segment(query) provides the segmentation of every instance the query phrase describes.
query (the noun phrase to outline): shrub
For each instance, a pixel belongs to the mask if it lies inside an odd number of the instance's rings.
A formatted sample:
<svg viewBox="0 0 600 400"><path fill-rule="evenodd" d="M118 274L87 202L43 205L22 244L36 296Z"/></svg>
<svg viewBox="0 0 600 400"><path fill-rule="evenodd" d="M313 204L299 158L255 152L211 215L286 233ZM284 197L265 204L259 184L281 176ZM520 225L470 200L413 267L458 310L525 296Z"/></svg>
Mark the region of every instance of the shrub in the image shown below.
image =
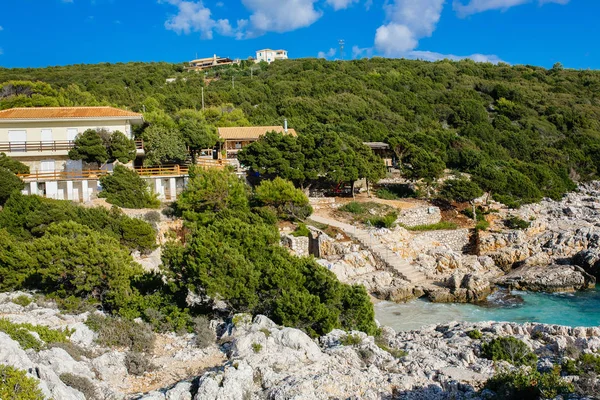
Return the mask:
<svg viewBox="0 0 600 400"><path fill-rule="evenodd" d="M368 208L362 203L354 201L352 201L338 208L339 211L348 212L354 214L365 214L368 210Z"/></svg>
<svg viewBox="0 0 600 400"><path fill-rule="evenodd" d="M145 352L149 351L153 348L155 337L152 331L148 325L124 319L111 317L106 317L97 313L90 315L86 321L86 325L92 330L98 333L97 341L100 345L108 347L125 347L130 349L135 352Z"/></svg>
<svg viewBox="0 0 600 400"><path fill-rule="evenodd" d="M395 200L403 198L412 198L419 197L417 192L408 184L390 184L383 187L379 188L376 193L377 197L388 200Z"/></svg>
<svg viewBox="0 0 600 400"><path fill-rule="evenodd" d="M474 330L468 331L467 334L468 337L474 340L478 340L482 338L483 337L482 332L476 329Z"/></svg>
<svg viewBox="0 0 600 400"><path fill-rule="evenodd" d="M0 365L0 399L9 400L44 400L44 396L38 386L38 382L33 378L27 376L25 371L19 370L7 365Z"/></svg>
<svg viewBox="0 0 600 400"><path fill-rule="evenodd" d="M138 352L133 352L131 351L126 354L125 359L125 365L129 374L137 376L142 376L144 373L152 371L156 369L156 366L152 364L151 360L147 356L143 354Z"/></svg>
<svg viewBox="0 0 600 400"><path fill-rule="evenodd" d="M7 169L0 167L0 206L4 205L13 193L19 192L25 188L25 183L18 177L12 172Z"/></svg>
<svg viewBox="0 0 600 400"><path fill-rule="evenodd" d="M161 214L157 211L148 211L144 216L144 220L149 223L155 225L161 222Z"/></svg>
<svg viewBox="0 0 600 400"><path fill-rule="evenodd" d="M199 316L194 319L194 332L196 336L195 341L196 345L201 348L205 348L216 342L216 336L214 330L210 327L210 323L209 319L205 316Z"/></svg>
<svg viewBox="0 0 600 400"><path fill-rule="evenodd" d="M441 188L439 194L443 199L459 202L469 202L483 195L483 191L476 183L464 178L460 178L458 179L450 179L445 181Z"/></svg>
<svg viewBox="0 0 600 400"><path fill-rule="evenodd" d="M93 400L98 399L97 393L95 388L92 382L87 378L82 376L76 375L69 373L64 373L59 376L60 380L66 385L82 393L87 400Z"/></svg>
<svg viewBox="0 0 600 400"><path fill-rule="evenodd" d="M74 146L69 152L68 155L71 160L82 160L88 163L94 163L103 164L108 160L109 155L102 138L96 130L89 129L75 137Z"/></svg>
<svg viewBox="0 0 600 400"><path fill-rule="evenodd" d="M484 220L482 221L478 221L475 227L476 230L481 230L485 231L490 228L490 224L488 221Z"/></svg>
<svg viewBox="0 0 600 400"><path fill-rule="evenodd" d="M136 171L120 165L116 165L112 174L103 176L99 179L103 189L99 194L100 197L104 197L110 203L121 207L137 209L146 208L158 208L160 203L155 194L151 193L147 182L138 175Z"/></svg>
<svg viewBox="0 0 600 400"><path fill-rule="evenodd" d="M600 374L600 354L593 354L585 353L580 355L576 360L565 360L562 365L562 369L570 375L581 375L592 372L596 374Z"/></svg>
<svg viewBox="0 0 600 400"><path fill-rule="evenodd" d="M378 347L384 351L388 352L390 354L394 357L398 359L402 358L408 355L408 354L409 353L404 350L399 349L390 347L386 341L384 340L379 336L375 337L375 343Z"/></svg>
<svg viewBox="0 0 600 400"><path fill-rule="evenodd" d="M404 228L413 231L422 231L445 230L454 230L458 228L458 225L452 222L444 221L435 224L423 225L419 225L410 227L410 226Z"/></svg>
<svg viewBox="0 0 600 400"><path fill-rule="evenodd" d="M108 145L108 150L110 159L118 161L125 164L136 158L136 149L135 142L127 137L126 135L119 131L115 131L115 132L111 134Z"/></svg>
<svg viewBox="0 0 600 400"><path fill-rule="evenodd" d="M519 229L521 230L526 229L530 227L531 223L524 220L518 217L514 216L509 216L504 222L505 226L510 229Z"/></svg>
<svg viewBox="0 0 600 400"><path fill-rule="evenodd" d="M0 331L4 332L14 340L18 342L23 349L28 349L30 348L38 351L42 349L46 343L63 343L68 341L68 337L72 333L69 331L64 331L54 330L44 326L41 326L24 323L20 324L14 323L6 319L0 319ZM35 332L43 342L41 342L32 335L31 332Z"/></svg>
<svg viewBox="0 0 600 400"><path fill-rule="evenodd" d="M30 174L30 168L25 164L19 161L9 157L4 153L0 153L0 169L5 169L15 174Z"/></svg>
<svg viewBox="0 0 600 400"><path fill-rule="evenodd" d="M301 220L305 219L311 215L313 210L309 203L308 198L303 191L294 187L294 184L278 177L271 181L267 180L263 181L256 189L256 198L259 203L265 206L273 207L277 212L280 218L291 220Z"/></svg>
<svg viewBox="0 0 600 400"><path fill-rule="evenodd" d="M305 224L301 223L300 223L294 232L291 233L292 236L299 237L310 237L310 231Z"/></svg>
<svg viewBox="0 0 600 400"><path fill-rule="evenodd" d="M252 348L255 353L259 353L262 349L262 345L258 343L253 343L252 346Z"/></svg>
<svg viewBox="0 0 600 400"><path fill-rule="evenodd" d="M565 395L574 391L573 385L566 382L560 377L557 369L552 370L551 372L541 373L536 370L518 369L518 370L507 372L502 372L489 379L485 384L485 388L492 391L496 394L495 399L514 400L537 400L541 398L554 398L559 395Z"/></svg>
<svg viewBox="0 0 600 400"><path fill-rule="evenodd" d="M82 298L74 296L70 296L62 298L55 295L51 295L48 297L53 298L61 312L65 314L69 314L78 315L87 312L92 312L98 309L101 304L98 300L91 297L86 298Z"/></svg>
<svg viewBox="0 0 600 400"><path fill-rule="evenodd" d="M359 335L350 334L346 334L346 335L340 338L340 343L345 346L349 346L358 345L362 343L362 340Z"/></svg>
<svg viewBox="0 0 600 400"><path fill-rule="evenodd" d="M73 343L69 341L64 342L57 342L48 344L48 348L59 348L64 350L76 361L81 361L84 357L88 359L92 359L94 355L93 351L84 348Z"/></svg>
<svg viewBox="0 0 600 400"><path fill-rule="evenodd" d="M12 302L23 307L26 307L31 304L33 300L32 299L30 296L25 295L21 295L17 297L12 299Z"/></svg>
<svg viewBox="0 0 600 400"><path fill-rule="evenodd" d="M501 338L496 338L487 343L483 343L481 348L483 357L495 361L504 360L516 366L525 365L534 365L537 361L537 357L524 342L513 337L499 337Z"/></svg>
<svg viewBox="0 0 600 400"><path fill-rule="evenodd" d="M377 228L386 228L390 229L394 227L398 217L395 212L391 212L382 217L373 217L367 219L367 223Z"/></svg>

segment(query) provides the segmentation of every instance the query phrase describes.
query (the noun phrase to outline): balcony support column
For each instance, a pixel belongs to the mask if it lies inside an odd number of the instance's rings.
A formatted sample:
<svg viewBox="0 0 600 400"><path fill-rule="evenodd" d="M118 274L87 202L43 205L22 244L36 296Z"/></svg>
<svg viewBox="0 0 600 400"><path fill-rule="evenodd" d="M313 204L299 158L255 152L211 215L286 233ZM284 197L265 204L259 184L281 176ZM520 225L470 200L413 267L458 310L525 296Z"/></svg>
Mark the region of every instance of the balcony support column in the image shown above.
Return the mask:
<svg viewBox="0 0 600 400"><path fill-rule="evenodd" d="M38 193L38 183L37 181L33 181L31 182L30 183L30 195L37 195Z"/></svg>
<svg viewBox="0 0 600 400"><path fill-rule="evenodd" d="M52 199L58 199L58 182L56 181L49 181L45 183L46 189L46 197Z"/></svg>
<svg viewBox="0 0 600 400"><path fill-rule="evenodd" d="M90 199L89 191L88 182L87 180L82 180L81 182L82 192L82 196L83 202L88 202Z"/></svg>
<svg viewBox="0 0 600 400"><path fill-rule="evenodd" d="M67 200L73 200L73 181L66 181L66 196Z"/></svg>
<svg viewBox="0 0 600 400"><path fill-rule="evenodd" d="M175 201L177 197L177 190L176 179L177 178L173 177L169 179L169 187L170 199L171 201Z"/></svg>

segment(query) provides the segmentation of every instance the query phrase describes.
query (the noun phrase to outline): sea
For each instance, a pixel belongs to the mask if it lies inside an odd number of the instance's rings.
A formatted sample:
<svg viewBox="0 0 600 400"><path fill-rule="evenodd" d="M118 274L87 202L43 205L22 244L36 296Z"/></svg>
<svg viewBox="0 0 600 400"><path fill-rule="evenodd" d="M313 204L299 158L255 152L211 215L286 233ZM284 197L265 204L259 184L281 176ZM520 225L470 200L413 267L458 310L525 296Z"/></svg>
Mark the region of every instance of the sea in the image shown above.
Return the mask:
<svg viewBox="0 0 600 400"><path fill-rule="evenodd" d="M449 304L435 303L420 299L400 304L389 302L380 302L375 305L376 319L383 325L387 325L398 331L406 331L418 329L428 325L441 324L453 321L466 322L473 322L490 321L523 323L528 322L588 327L600 326L600 285L596 285L596 289L574 293L538 293L517 291L507 292L500 291L491 295L483 305L463 304L453 303Z"/></svg>

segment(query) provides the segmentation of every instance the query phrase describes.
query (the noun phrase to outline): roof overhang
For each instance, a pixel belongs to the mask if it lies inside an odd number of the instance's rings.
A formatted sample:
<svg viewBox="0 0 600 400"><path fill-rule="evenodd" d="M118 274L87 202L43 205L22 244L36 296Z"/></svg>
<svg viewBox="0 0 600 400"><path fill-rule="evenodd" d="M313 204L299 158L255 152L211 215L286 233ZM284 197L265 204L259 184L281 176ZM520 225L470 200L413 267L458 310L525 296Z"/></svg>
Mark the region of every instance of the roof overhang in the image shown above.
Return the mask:
<svg viewBox="0 0 600 400"><path fill-rule="evenodd" d="M118 117L91 117L69 118L50 118L36 119L32 118L10 119L0 119L0 124L17 123L25 123L48 122L71 122L94 121L129 121L129 123L138 125L144 123L144 119L143 116L135 117L137 116L122 116Z"/></svg>

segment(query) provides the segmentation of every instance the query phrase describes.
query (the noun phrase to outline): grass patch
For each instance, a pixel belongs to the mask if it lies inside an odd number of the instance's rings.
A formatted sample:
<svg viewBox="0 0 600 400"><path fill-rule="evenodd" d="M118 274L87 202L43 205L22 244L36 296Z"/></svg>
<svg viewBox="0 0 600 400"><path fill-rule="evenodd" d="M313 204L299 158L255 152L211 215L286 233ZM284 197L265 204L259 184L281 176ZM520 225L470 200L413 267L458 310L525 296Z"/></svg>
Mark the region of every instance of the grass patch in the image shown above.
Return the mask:
<svg viewBox="0 0 600 400"><path fill-rule="evenodd" d="M316 228L323 231L327 229L329 226L329 225L317 222L318 221L311 220L310 218L305 221L306 225L308 225Z"/></svg>
<svg viewBox="0 0 600 400"><path fill-rule="evenodd" d="M482 332L476 329L474 330L469 331L466 333L468 337L474 340L478 340L482 338L483 337Z"/></svg>
<svg viewBox="0 0 600 400"><path fill-rule="evenodd" d="M367 203L362 203L354 201L351 202L346 204L338 208L339 211L352 213L353 214L359 214L361 215L367 213L369 210L369 206L368 208Z"/></svg>
<svg viewBox="0 0 600 400"><path fill-rule="evenodd" d="M390 347L387 342L380 337L376 337L375 340L375 344L382 350L387 352L397 359L403 358L409 354L405 351L400 349Z"/></svg>
<svg viewBox="0 0 600 400"><path fill-rule="evenodd" d="M459 226L455 223L446 221L442 221L436 224L422 225L413 226L411 227L407 226L403 226L405 229L413 231L424 231L447 230L456 230Z"/></svg>
<svg viewBox="0 0 600 400"><path fill-rule="evenodd" d="M292 236L299 237L310 237L310 231L304 223L300 223L294 232L291 233Z"/></svg>
<svg viewBox="0 0 600 400"><path fill-rule="evenodd" d="M0 319L0 331L5 333L18 343L24 349L32 349L36 351L40 351L44 348L46 343L64 343L68 341L68 337L72 332L67 330L65 331L54 330L44 326L38 326L26 323L22 324L16 324L6 319ZM34 332L38 334L42 342L35 337L31 332Z"/></svg>
<svg viewBox="0 0 600 400"><path fill-rule="evenodd" d="M265 338L269 338L271 335L271 334L270 330L266 328L263 328L259 330L267 337Z"/></svg>
<svg viewBox="0 0 600 400"><path fill-rule="evenodd" d="M262 345L258 343L253 343L252 346L252 348L255 353L259 353L262 349Z"/></svg>
<svg viewBox="0 0 600 400"><path fill-rule="evenodd" d="M12 299L12 303L22 306L22 307L26 307L32 303L33 301L31 297L26 295L21 295L17 297Z"/></svg>
<svg viewBox="0 0 600 400"><path fill-rule="evenodd" d="M380 216L368 218L366 221L366 223L377 228L386 228L390 229L394 227L396 223L398 216L396 212L391 212L382 217Z"/></svg>

